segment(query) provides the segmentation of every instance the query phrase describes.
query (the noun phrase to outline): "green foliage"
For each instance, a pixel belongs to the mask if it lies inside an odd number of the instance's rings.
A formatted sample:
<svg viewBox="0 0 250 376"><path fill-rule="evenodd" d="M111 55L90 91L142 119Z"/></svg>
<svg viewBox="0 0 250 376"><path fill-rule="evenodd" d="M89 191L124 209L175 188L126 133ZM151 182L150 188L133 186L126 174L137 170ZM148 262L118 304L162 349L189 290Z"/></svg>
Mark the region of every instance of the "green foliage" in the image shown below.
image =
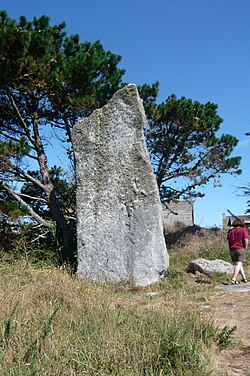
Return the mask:
<svg viewBox="0 0 250 376"><path fill-rule="evenodd" d="M5 191L0 187L0 227L4 222L5 224L8 220L12 221L16 221L20 216L27 214L27 211L25 207L21 206Z"/></svg>
<svg viewBox="0 0 250 376"><path fill-rule="evenodd" d="M59 260L58 255L55 223L51 222L51 231L46 231L43 227L35 225L31 223L23 223L19 216L15 209L14 213L15 217L13 217L13 213L9 211L8 215L0 215L0 260L11 263L25 259L27 262L32 263L35 267L40 267L44 265L53 265L57 264Z"/></svg>
<svg viewBox="0 0 250 376"><path fill-rule="evenodd" d="M184 97L177 99L175 95L171 95L165 102L158 105L151 102L150 109L148 115L149 124L146 133L147 142L154 170L156 175L161 197L167 201L183 198L189 198L202 196L197 187L206 185L212 178L214 181L214 186L220 186L220 175L225 173L240 174L242 170L238 169L241 157L229 157L239 141L236 138L227 134L217 138L216 134L220 128L222 120L217 113L217 105L210 102L203 104Z"/></svg>
<svg viewBox="0 0 250 376"><path fill-rule="evenodd" d="M154 338L157 342L157 352L153 355L150 369L153 375L165 374L168 375L190 375L209 374L208 370L209 360L202 356L202 352L211 347L215 342L219 347L223 344L229 346L231 336L235 329L224 328L221 330L215 327L211 321L204 321L199 315L192 311L187 311L180 314L174 319L169 322L166 326L159 325L159 321L155 320L154 330L156 330ZM226 331L228 336L223 337Z"/></svg>
<svg viewBox="0 0 250 376"><path fill-rule="evenodd" d="M138 86L138 90L140 95L140 97L143 101L144 108L148 118L150 118L154 112L155 110L155 102L158 95L159 87L159 82L157 81L151 85L145 84L141 86Z"/></svg>
<svg viewBox="0 0 250 376"><path fill-rule="evenodd" d="M214 241L208 241L205 243L201 244L197 247L198 257L208 259L208 260L221 259L226 261L231 262L230 254L228 248L227 242L225 240L225 244L217 242L217 246L212 242Z"/></svg>
<svg viewBox="0 0 250 376"><path fill-rule="evenodd" d="M172 262L171 265L168 269L164 276L168 281L168 282L173 290L177 290L186 284L186 271L177 265L177 266L172 265Z"/></svg>
<svg viewBox="0 0 250 376"><path fill-rule="evenodd" d="M237 326L230 327L226 326L225 327L217 332L217 342L218 346L220 349L224 349L230 347L233 343L233 335L235 332L237 328Z"/></svg>
<svg viewBox="0 0 250 376"><path fill-rule="evenodd" d="M13 94L24 121L28 122L27 126L32 125L31 116L35 116L37 120L45 125L48 120L55 126L60 126L60 122L66 117L72 126L79 116L85 116L94 109L105 104L119 87L124 70L118 69L117 65L120 61L120 56L104 51L103 47L99 41L92 43L88 42L80 43L78 35L66 36L64 23L54 26L50 26L48 17L44 16L29 22L25 17L21 17L19 22L10 19L4 11L0 13L0 34L1 38L0 51L2 57L0 63L0 86L3 94ZM18 129L20 123L20 117L14 112L6 98L1 97L3 105L2 116L5 122L12 121Z"/></svg>
<svg viewBox="0 0 250 376"><path fill-rule="evenodd" d="M20 219L27 215L27 211L25 207L22 206L17 202L5 191L0 187L0 256L3 251L8 252L10 249L13 256L15 253L15 249L14 245L17 240L20 241L20 239L26 231L25 227L26 226L20 223Z"/></svg>

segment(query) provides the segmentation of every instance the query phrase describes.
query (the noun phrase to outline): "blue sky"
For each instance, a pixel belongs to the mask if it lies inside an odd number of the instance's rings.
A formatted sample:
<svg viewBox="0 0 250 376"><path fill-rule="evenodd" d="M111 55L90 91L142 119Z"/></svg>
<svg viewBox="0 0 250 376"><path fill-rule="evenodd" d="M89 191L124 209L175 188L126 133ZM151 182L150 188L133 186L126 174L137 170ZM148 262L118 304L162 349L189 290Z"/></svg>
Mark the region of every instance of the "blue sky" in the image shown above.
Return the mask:
<svg viewBox="0 0 250 376"><path fill-rule="evenodd" d="M229 175L221 178L222 188L213 188L212 182L202 190L207 196L196 200L194 207L196 224L203 226L222 225L222 213L229 209L236 214L243 214L246 209L246 197L239 197L236 188L250 182L249 150L250 138L244 135L250 128L250 0L99 0L73 0L69 1L55 0L11 0L0 0L0 9L5 9L13 19L25 14L28 19L45 14L50 17L52 25L65 21L67 34L79 34L81 41L91 41L100 40L105 49L122 56L120 67L126 69L125 81L137 84L160 82L159 102L163 101L172 93L205 103L211 101L219 106L218 113L224 120L220 132L232 134L239 139L239 144L233 153L242 157L242 175L235 177Z"/></svg>

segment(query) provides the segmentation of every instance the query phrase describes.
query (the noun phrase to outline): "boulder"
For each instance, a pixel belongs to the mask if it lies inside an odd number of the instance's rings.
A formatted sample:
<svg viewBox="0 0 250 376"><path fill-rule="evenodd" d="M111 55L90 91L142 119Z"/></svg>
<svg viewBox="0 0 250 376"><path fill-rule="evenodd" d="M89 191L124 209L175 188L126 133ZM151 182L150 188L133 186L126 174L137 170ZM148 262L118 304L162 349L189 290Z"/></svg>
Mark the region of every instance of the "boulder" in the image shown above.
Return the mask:
<svg viewBox="0 0 250 376"><path fill-rule="evenodd" d="M201 258L198 259L190 261L189 265L188 266L188 272L192 273L196 273L197 271L204 274L209 275L214 272L232 274L234 269L232 265L229 263L223 260L218 259L214 260L209 260Z"/></svg>

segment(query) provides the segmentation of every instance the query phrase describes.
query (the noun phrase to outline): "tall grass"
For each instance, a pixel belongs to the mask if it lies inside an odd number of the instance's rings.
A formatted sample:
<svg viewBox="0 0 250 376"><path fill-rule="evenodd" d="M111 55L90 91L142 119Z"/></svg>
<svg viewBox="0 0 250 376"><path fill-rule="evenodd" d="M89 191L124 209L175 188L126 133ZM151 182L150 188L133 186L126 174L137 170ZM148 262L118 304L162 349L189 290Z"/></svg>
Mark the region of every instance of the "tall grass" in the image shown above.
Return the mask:
<svg viewBox="0 0 250 376"><path fill-rule="evenodd" d="M220 330L210 321L205 320L201 313L195 311L190 303L190 297L186 297L187 289L183 294L181 288L178 295L171 290L171 280L154 287L159 292L158 305L146 297L147 290L124 285L92 284L85 281L79 281L66 270L53 268L35 269L28 264L20 262L12 265L4 264L0 265L0 297L1 303L0 318L1 322L0 339L0 375L32 375L94 375L144 376L161 375L189 376L211 375L213 365L211 348L226 345L229 341L232 333L228 329Z"/></svg>
<svg viewBox="0 0 250 376"><path fill-rule="evenodd" d="M194 227L181 229L173 233L166 235L166 241L171 254L172 264L183 269L188 264L191 259L200 258L205 258L209 260L220 259L231 262L229 250L228 251L227 235L226 231L216 230L211 230L200 228L198 226Z"/></svg>

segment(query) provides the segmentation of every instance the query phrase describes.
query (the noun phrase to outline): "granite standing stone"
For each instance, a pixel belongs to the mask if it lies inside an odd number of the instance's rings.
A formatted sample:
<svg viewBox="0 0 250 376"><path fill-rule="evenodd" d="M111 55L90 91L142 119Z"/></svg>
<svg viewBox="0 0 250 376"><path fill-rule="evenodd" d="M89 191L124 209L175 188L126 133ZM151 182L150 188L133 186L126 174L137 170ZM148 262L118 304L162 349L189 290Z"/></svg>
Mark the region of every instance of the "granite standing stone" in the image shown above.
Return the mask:
<svg viewBox="0 0 250 376"><path fill-rule="evenodd" d="M80 121L74 127L72 136L76 161L77 197L77 230L78 252L78 273L80 277L96 281L124 282L132 280L138 285L144 286L158 281L168 267L169 262L163 234L163 220L158 188L148 154L144 137L144 129L146 125L146 118L142 102L139 97L136 85L129 84L114 95L107 105L100 109L94 111L90 117Z"/></svg>

